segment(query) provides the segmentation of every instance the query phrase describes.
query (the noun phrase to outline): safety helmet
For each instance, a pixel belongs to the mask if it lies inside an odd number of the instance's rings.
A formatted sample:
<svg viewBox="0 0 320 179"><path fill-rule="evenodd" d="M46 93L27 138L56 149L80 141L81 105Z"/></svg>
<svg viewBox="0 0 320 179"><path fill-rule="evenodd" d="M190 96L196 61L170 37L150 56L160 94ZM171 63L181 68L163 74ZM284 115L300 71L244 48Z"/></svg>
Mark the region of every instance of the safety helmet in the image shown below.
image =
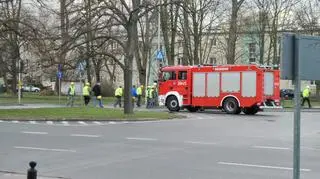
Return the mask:
<svg viewBox="0 0 320 179"><path fill-rule="evenodd" d="M74 82L69 83L72 85L74 85Z"/></svg>
<svg viewBox="0 0 320 179"><path fill-rule="evenodd" d="M88 86L90 86L90 83L88 82L85 84Z"/></svg>
<svg viewBox="0 0 320 179"><path fill-rule="evenodd" d="M308 89L310 89L310 86L305 87Z"/></svg>

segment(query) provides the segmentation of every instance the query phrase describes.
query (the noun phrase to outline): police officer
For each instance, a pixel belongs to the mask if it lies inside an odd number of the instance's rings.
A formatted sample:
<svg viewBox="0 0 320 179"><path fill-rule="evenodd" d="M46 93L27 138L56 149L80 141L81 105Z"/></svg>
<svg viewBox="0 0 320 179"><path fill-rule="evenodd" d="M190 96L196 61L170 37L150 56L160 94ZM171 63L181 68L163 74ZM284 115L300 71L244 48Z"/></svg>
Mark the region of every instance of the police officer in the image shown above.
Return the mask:
<svg viewBox="0 0 320 179"><path fill-rule="evenodd" d="M144 87L142 84L141 86L137 88L137 93L136 91L137 95L137 106L140 107L141 106L141 102L143 87Z"/></svg>
<svg viewBox="0 0 320 179"><path fill-rule="evenodd" d="M309 108L311 108L310 99L309 99L311 91L310 93L310 86L307 86L303 91L302 95L303 99L301 106L304 106L304 102L307 101L308 103Z"/></svg>
<svg viewBox="0 0 320 179"><path fill-rule="evenodd" d="M119 86L115 91L116 102L114 103L114 107L117 107L118 104L121 109L121 100L123 93L123 91L122 86Z"/></svg>
<svg viewBox="0 0 320 179"><path fill-rule="evenodd" d="M83 93L85 107L86 106L89 104L90 100L90 84L87 82L83 88Z"/></svg>
<svg viewBox="0 0 320 179"><path fill-rule="evenodd" d="M67 106L71 105L72 108L74 104L75 92L75 86L74 82L71 82L69 87L68 90L68 99Z"/></svg>

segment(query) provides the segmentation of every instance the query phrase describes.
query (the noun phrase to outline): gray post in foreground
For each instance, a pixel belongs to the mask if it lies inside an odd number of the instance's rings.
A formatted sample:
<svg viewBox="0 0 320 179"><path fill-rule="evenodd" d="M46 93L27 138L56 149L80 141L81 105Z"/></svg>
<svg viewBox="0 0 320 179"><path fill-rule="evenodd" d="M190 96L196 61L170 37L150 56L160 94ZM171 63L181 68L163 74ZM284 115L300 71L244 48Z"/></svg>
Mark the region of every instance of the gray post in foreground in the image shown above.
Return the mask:
<svg viewBox="0 0 320 179"><path fill-rule="evenodd" d="M295 93L294 95L295 99L294 124L294 135L293 142L294 140L293 165L293 178L296 179L300 179L300 127L301 121L300 123L301 113L301 96L300 98L301 92L301 81L300 72L299 51L299 38L297 38L294 34L293 39L293 46L294 52L293 50L294 56L293 54L294 60L294 71L293 78L294 76Z"/></svg>
<svg viewBox="0 0 320 179"><path fill-rule="evenodd" d="M37 179L37 170L35 169L36 165L36 162L32 161L29 163L30 169L28 171L27 175L27 179Z"/></svg>

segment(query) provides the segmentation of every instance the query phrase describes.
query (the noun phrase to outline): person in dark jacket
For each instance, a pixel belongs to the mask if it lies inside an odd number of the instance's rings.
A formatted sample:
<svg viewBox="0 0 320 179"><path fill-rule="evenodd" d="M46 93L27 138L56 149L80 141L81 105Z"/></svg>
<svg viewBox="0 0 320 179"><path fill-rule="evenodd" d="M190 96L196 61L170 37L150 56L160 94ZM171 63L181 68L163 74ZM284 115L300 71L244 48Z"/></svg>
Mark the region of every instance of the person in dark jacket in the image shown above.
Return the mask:
<svg viewBox="0 0 320 179"><path fill-rule="evenodd" d="M102 97L101 90L101 86L100 82L97 82L93 88L92 87L92 91L94 94L95 98L94 103L94 107L96 107L96 101L98 101L100 109L101 108L102 108L104 107L102 103Z"/></svg>

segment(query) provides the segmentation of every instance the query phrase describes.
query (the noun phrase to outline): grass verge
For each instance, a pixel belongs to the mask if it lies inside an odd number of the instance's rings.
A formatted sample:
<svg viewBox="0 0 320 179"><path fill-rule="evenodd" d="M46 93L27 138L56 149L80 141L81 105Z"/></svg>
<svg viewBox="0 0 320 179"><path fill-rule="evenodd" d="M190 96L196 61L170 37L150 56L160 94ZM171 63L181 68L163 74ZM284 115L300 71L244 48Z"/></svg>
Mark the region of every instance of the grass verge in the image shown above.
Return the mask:
<svg viewBox="0 0 320 179"><path fill-rule="evenodd" d="M3 120L121 120L163 120L177 118L182 117L175 114L165 112L142 112L138 111L133 114L129 115L124 114L123 110L115 109L111 109L89 108L80 107L78 108L52 108L30 109L10 109L0 110L0 119Z"/></svg>
<svg viewBox="0 0 320 179"><path fill-rule="evenodd" d="M293 108L294 106L294 100L283 100L282 99L281 104L283 107L284 108ZM320 107L320 101L315 99L311 99L311 106L316 107ZM305 107L309 107L308 106L307 102L304 103Z"/></svg>

